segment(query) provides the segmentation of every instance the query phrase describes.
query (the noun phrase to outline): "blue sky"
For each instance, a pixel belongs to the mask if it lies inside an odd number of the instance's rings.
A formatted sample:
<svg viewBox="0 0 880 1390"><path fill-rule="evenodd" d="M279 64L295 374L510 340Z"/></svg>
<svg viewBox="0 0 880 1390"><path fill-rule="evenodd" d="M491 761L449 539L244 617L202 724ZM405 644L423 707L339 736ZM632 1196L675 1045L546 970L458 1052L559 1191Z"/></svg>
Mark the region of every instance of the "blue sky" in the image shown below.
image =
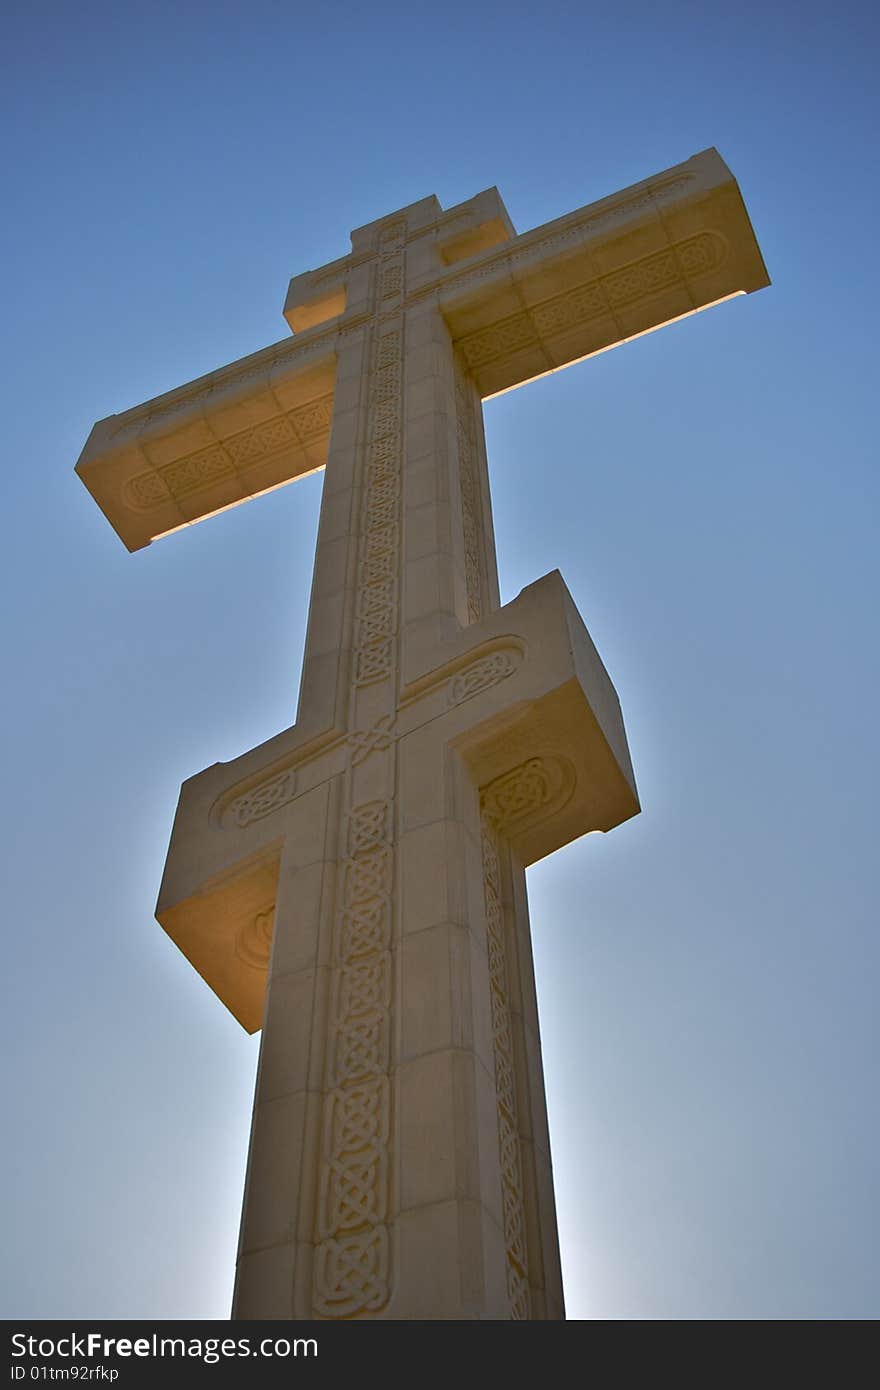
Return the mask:
<svg viewBox="0 0 880 1390"><path fill-rule="evenodd" d="M489 403L486 416L503 598L559 567L620 693L644 810L632 823L572 845L529 871L530 896L568 1312L579 1319L862 1318L878 1316L876 971L877 567L876 370L876 9L866 4L473 5L199 3L6 5L4 273L6 793L0 810L6 872L3 1191L9 1198L0 1307L6 1317L226 1317L229 1304L257 1049L151 920L180 780L273 734L294 717L321 483L317 476L129 556L72 472L91 424L286 335L280 312L289 276L345 253L349 229L434 191L446 207L496 183L521 231L717 145L741 183L773 285Z"/></svg>

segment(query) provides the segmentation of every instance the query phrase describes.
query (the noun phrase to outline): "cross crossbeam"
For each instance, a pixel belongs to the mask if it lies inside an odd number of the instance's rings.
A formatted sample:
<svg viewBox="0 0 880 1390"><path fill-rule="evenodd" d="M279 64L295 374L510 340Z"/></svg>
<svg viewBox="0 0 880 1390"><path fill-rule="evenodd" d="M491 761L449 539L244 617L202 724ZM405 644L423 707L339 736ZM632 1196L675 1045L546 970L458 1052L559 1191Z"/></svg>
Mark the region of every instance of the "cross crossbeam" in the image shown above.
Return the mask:
<svg viewBox="0 0 880 1390"><path fill-rule="evenodd" d="M561 578L555 571L500 606L480 400L768 281L737 185L714 150L681 166L519 237L494 188L446 212L430 197L353 231L351 254L291 281L284 312L295 336L94 427L76 469L130 550L322 466L326 471L297 723L229 764L218 764L183 784L156 913L162 925L248 1031L263 1028L235 1296L238 1317L555 1318L564 1316L524 868L585 832L610 829L639 811L618 698Z"/></svg>

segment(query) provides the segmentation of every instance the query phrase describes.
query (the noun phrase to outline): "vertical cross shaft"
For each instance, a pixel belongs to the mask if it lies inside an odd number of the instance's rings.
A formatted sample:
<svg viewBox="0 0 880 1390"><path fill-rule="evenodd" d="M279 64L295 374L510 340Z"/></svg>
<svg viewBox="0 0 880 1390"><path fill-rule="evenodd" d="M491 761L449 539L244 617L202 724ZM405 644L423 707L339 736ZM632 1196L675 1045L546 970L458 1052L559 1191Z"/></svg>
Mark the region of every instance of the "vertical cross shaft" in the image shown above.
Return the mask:
<svg viewBox="0 0 880 1390"><path fill-rule="evenodd" d="M323 835L321 893L305 898L296 865L303 848L290 840L282 854L235 1300L238 1316L526 1317L563 1315L522 868L511 863L486 819L481 833L476 790L441 748L399 739L398 714L403 686L434 666L440 646L499 605L480 404L437 307L429 302L403 313L406 237L439 211L427 201L352 236L377 250L370 281L372 315L338 355L335 410L321 518L300 717L326 699L343 700L351 754L341 775L323 787ZM520 1128L516 1100L518 1067L532 1201L534 1290L530 1300ZM512 950L516 967L514 1004L505 956Z"/></svg>

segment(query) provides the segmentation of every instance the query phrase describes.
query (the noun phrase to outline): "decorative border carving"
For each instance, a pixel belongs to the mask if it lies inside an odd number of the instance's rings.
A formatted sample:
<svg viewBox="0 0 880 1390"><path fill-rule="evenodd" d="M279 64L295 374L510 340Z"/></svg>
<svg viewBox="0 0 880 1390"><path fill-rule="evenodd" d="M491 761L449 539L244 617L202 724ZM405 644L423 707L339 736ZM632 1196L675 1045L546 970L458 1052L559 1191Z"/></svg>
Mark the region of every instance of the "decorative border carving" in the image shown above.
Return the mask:
<svg viewBox="0 0 880 1390"><path fill-rule="evenodd" d="M549 337L596 317L613 314L614 309L624 307L654 293L685 282L685 277L706 273L720 267L726 258L728 247L725 238L716 232L702 232L662 251L646 257L618 270L580 285L561 295L550 298L487 328L468 335L460 340L459 347L468 366L476 369L519 349L539 344L542 338Z"/></svg>
<svg viewBox="0 0 880 1390"><path fill-rule="evenodd" d="M254 821L271 814L294 799L296 792L296 775L294 769L286 769L237 796L224 807L220 814L220 825L226 829L242 829Z"/></svg>
<svg viewBox="0 0 880 1390"><path fill-rule="evenodd" d="M342 902L337 928L334 987L334 1021L330 1038L330 1077L332 1085L325 1099L314 1289L315 1308L322 1317L341 1318L379 1309L387 1300L389 1289L387 1206L390 1122L391 963L390 944L392 917L393 820L390 800L377 800L354 807L348 817L346 857L342 867Z"/></svg>
<svg viewBox="0 0 880 1390"><path fill-rule="evenodd" d="M329 355L339 331L335 325L329 329L321 327L300 336L285 338L238 361L216 370L170 392L123 412L111 434L114 439L128 431L159 420L164 422L214 394L223 395L231 388L253 380L267 381L268 376L276 367L288 365L293 368L315 356Z"/></svg>
<svg viewBox="0 0 880 1390"><path fill-rule="evenodd" d="M487 784L482 790L481 801L484 817L505 837L512 837L522 828L561 810L571 797L575 786L575 770L567 760L556 756L538 756L527 760Z"/></svg>
<svg viewBox="0 0 880 1390"><path fill-rule="evenodd" d="M449 681L449 705L456 705L499 683L515 673L522 661L522 655L516 648L502 648L487 655L461 670Z"/></svg>
<svg viewBox="0 0 880 1390"><path fill-rule="evenodd" d="M464 560L468 616L470 623L477 623L483 615L485 603L482 557L485 548L479 488L475 468L476 446L474 414L470 382L456 353L455 362L456 416L464 553Z"/></svg>
<svg viewBox="0 0 880 1390"><path fill-rule="evenodd" d="M514 1050L510 1015L507 959L499 848L494 823L485 813L482 817L482 851L489 968L489 988L497 1105L497 1115L502 1193L502 1215L506 1254L506 1271L511 1320L527 1320L531 1316L521 1158L516 1099Z"/></svg>
<svg viewBox="0 0 880 1390"><path fill-rule="evenodd" d="M367 729L354 729L348 736L349 760L346 783L350 797L356 770L371 757L387 760L389 795L351 805L347 820L344 858L340 865L339 907L334 927L332 1009L327 1052L327 1085L321 1146L317 1240L313 1273L313 1304L319 1317L342 1318L377 1312L389 1301L391 1284L391 1249L388 1226L388 1194L390 1177L392 993L391 933L393 924L395 715L399 602L403 337L400 325L385 327L379 313L402 296L405 224L392 222L380 230L376 291L377 303L371 371L354 642L354 689L386 682L387 710Z"/></svg>
<svg viewBox="0 0 880 1390"><path fill-rule="evenodd" d="M440 291L444 293L455 292L471 283L490 277L501 271L530 260L540 258L553 248L573 243L589 241L595 233L609 224L629 217L640 210L652 207L655 199L680 191L694 180L694 174L683 174L658 181L637 194L623 198L604 210L584 216L578 211L558 220L556 230L544 236L540 236L541 228L535 229L533 233L524 233L516 239L517 243L512 249L502 248L493 256L486 258L477 269L457 275L451 275L439 284L426 287L414 298Z"/></svg>
<svg viewBox="0 0 880 1390"><path fill-rule="evenodd" d="M400 434L402 414L402 335L398 328L378 334L372 375L367 460L366 489L363 516L358 597L358 612L354 654L354 685L364 686L386 679L395 667L398 616L397 565L400 543L399 525L400 503ZM400 233L391 227L386 245L396 248ZM395 266L399 258L395 249L386 259Z"/></svg>
<svg viewBox="0 0 880 1390"><path fill-rule="evenodd" d="M348 736L347 743L350 750L350 763L352 767L357 767L367 759L373 752L385 752L392 746L394 739L394 715L387 714L381 717L370 730L355 730Z"/></svg>
<svg viewBox="0 0 880 1390"><path fill-rule="evenodd" d="M150 510L174 500L182 500L194 493L208 489L225 478L235 478L262 464L275 455L290 449L301 450L328 433L332 412L333 395L327 394L249 429L230 436L212 445L133 476L123 486L123 501L134 510Z"/></svg>

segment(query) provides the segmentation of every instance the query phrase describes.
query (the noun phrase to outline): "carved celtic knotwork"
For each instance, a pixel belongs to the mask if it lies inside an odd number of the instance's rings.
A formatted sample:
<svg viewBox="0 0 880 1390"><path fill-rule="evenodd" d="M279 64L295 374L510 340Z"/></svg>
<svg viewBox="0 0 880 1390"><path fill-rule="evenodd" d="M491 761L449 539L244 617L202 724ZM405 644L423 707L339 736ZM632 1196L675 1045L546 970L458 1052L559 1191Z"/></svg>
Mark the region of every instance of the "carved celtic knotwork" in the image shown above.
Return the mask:
<svg viewBox="0 0 880 1390"><path fill-rule="evenodd" d="M329 1146L334 1153L360 1153L387 1141L389 1125L389 1085L386 1077L378 1083L371 1082L333 1094L324 1122L329 1128Z"/></svg>
<svg viewBox="0 0 880 1390"><path fill-rule="evenodd" d="M386 438L374 441L370 446L368 451L369 471L369 476L372 482L377 482L383 479L398 479L398 456L396 440Z"/></svg>
<svg viewBox="0 0 880 1390"><path fill-rule="evenodd" d="M501 1199L510 1315L512 1319L529 1319L530 1311L522 1170L517 1113L514 1051L509 1000L509 974L505 936L506 927L501 895L501 857L494 825L484 811L481 832L489 973L489 999L494 1061L501 1182Z"/></svg>
<svg viewBox="0 0 880 1390"><path fill-rule="evenodd" d="M234 475L235 469L231 458L224 448L218 444L159 467L158 471L174 497L184 497L195 491L211 486L219 480Z"/></svg>
<svg viewBox="0 0 880 1390"><path fill-rule="evenodd" d="M703 274L718 268L726 258L727 250L727 242L719 233L705 232L678 244L675 249L679 263L686 274L691 275Z"/></svg>
<svg viewBox="0 0 880 1390"><path fill-rule="evenodd" d="M382 583L396 575L396 556L392 549L365 556L362 566L362 573L363 581L366 586Z"/></svg>
<svg viewBox="0 0 880 1390"><path fill-rule="evenodd" d="M390 903L384 897L368 902L360 903L344 909L341 916L340 957L345 961L351 961L381 950L388 946L390 929Z"/></svg>
<svg viewBox="0 0 880 1390"><path fill-rule="evenodd" d="M123 489L123 496L128 505L138 510L147 510L168 502L171 496L167 483L157 472L144 472L134 476L127 481Z"/></svg>
<svg viewBox="0 0 880 1390"><path fill-rule="evenodd" d="M376 800L357 807L350 813L348 833L348 854L353 857L388 843L390 839L391 821L391 803L386 800Z"/></svg>
<svg viewBox="0 0 880 1390"><path fill-rule="evenodd" d="M574 788L574 771L566 760L552 756L529 759L491 782L483 790L481 800L485 816L495 828L505 834L511 834L535 817L542 817L559 809L568 801Z"/></svg>
<svg viewBox="0 0 880 1390"><path fill-rule="evenodd" d="M481 556L485 547L482 532L482 511L475 471L477 448L474 410L473 389L462 369L460 361L456 357L455 370L457 438L458 444L466 589L469 622L477 622L482 615L484 604Z"/></svg>
<svg viewBox="0 0 880 1390"><path fill-rule="evenodd" d="M246 467L291 444L296 442L297 438L293 425L288 418L282 416L233 437L224 443L236 467Z"/></svg>
<svg viewBox="0 0 880 1390"><path fill-rule="evenodd" d="M479 367L507 353L532 344L536 341L536 333L528 313L521 312L487 329L482 330L463 339L460 348L469 367Z"/></svg>
<svg viewBox="0 0 880 1390"><path fill-rule="evenodd" d="M387 952L375 958L358 961L344 966L340 973L338 1010L342 1017L360 1018L384 1012L390 1004L390 973Z"/></svg>
<svg viewBox="0 0 880 1390"><path fill-rule="evenodd" d="M389 1179L392 962L390 951L394 865L394 794L354 803L348 812L340 877L340 900L334 929L330 1035L326 1055L329 1092L325 1095L318 1224L313 1276L315 1312L324 1317L349 1317L378 1310L390 1296L390 1253L386 1223ZM347 739L349 758L345 779L350 794L360 780L359 768L371 758L386 760L387 786L394 787L396 673L400 546L403 337L397 329L381 332L376 323L366 433L364 488L360 504L357 600L355 613L353 682L355 690L384 683L370 698L371 711L385 707L369 728L351 730ZM386 312L404 289L403 261L398 254L405 236L405 223L393 223L380 231L377 282L377 313Z"/></svg>
<svg viewBox="0 0 880 1390"><path fill-rule="evenodd" d="M363 551L361 565L361 588L356 656L355 679L357 684L366 684L385 678L390 672L394 657L394 635L397 624L396 563L399 544L397 525L399 502L397 479L386 473L378 484L370 487L365 508Z"/></svg>
<svg viewBox="0 0 880 1390"><path fill-rule="evenodd" d="M367 901L376 896L387 894L390 890L391 864L391 849L386 843L369 850L349 860L346 867L346 901L352 905Z"/></svg>
<svg viewBox="0 0 880 1390"><path fill-rule="evenodd" d="M382 368L392 363L402 359L402 341L401 334L395 331L385 333L380 337L377 350L376 364L378 368Z"/></svg>
<svg viewBox="0 0 880 1390"><path fill-rule="evenodd" d="M331 1160L325 1173L338 1179L337 1190L331 1214L333 1230L344 1230L362 1225L365 1220L375 1219L375 1210L378 1198L386 1186L387 1154L383 1151L376 1151L365 1157L358 1156L341 1162Z"/></svg>
<svg viewBox="0 0 880 1390"><path fill-rule="evenodd" d="M377 1311L388 1299L388 1238L386 1226L378 1225L363 1232L338 1239L325 1240L316 1248L314 1274L316 1310L326 1318L340 1318L364 1311Z"/></svg>
<svg viewBox="0 0 880 1390"><path fill-rule="evenodd" d="M361 615L361 632L365 647L376 645L390 639L394 626L394 615L391 605L376 606L372 609ZM365 673L363 662L359 666L359 673L362 677Z"/></svg>
<svg viewBox="0 0 880 1390"><path fill-rule="evenodd" d="M355 731L350 734L347 741L351 752L351 766L356 767L374 752L384 752L390 747L394 737L393 727L394 723L394 715L384 715L370 730Z"/></svg>
<svg viewBox="0 0 880 1390"><path fill-rule="evenodd" d="M296 793L296 775L291 768L261 783L230 801L222 812L221 823L224 827L243 828L252 822L272 813L293 799Z"/></svg>
<svg viewBox="0 0 880 1390"><path fill-rule="evenodd" d="M368 640L358 649L355 684L365 685L387 678L393 669L395 652L395 644L392 638L380 640Z"/></svg>
<svg viewBox="0 0 880 1390"><path fill-rule="evenodd" d="M622 306L643 296L673 286L680 279L680 271L674 254L671 250L661 252L611 274L603 278L602 285L612 305Z"/></svg>
<svg viewBox="0 0 880 1390"><path fill-rule="evenodd" d="M400 486L398 477L394 473L375 478L371 478L368 504L372 516L375 507L388 503L398 504L400 495Z"/></svg>
<svg viewBox="0 0 880 1390"><path fill-rule="evenodd" d="M541 302L490 327L473 333L461 340L460 349L468 366L478 368L521 348L538 343L541 336L549 337L609 312L612 307L623 307L653 293L684 283L684 276L698 275L718 268L727 256L727 242L718 232L703 232L603 276L582 284L563 294Z"/></svg>
<svg viewBox="0 0 880 1390"><path fill-rule="evenodd" d="M601 283L612 305L622 304L667 287L680 280L683 271L689 274L701 273L719 266L726 256L726 242L718 233L701 233L696 236L675 244L670 249L645 258L603 278Z"/></svg>
<svg viewBox="0 0 880 1390"><path fill-rule="evenodd" d="M330 394L295 409L289 414L298 436L305 442L325 433L329 428L332 415L333 396Z"/></svg>
<svg viewBox="0 0 880 1390"><path fill-rule="evenodd" d="M378 402L394 399L399 396L401 387L401 365L398 361L394 360L376 371L373 378L372 387L373 399Z"/></svg>
<svg viewBox="0 0 880 1390"><path fill-rule="evenodd" d="M124 485L123 496L128 505L138 510L147 510L211 487L223 480L241 475L247 476L247 471L284 450L297 449L328 433L332 411L333 395L326 395L226 438L218 443L134 476Z"/></svg>
<svg viewBox="0 0 880 1390"><path fill-rule="evenodd" d="M541 336L551 336L608 311L608 304L598 284L583 286L570 293L537 305L533 311L533 319Z"/></svg>
<svg viewBox="0 0 880 1390"><path fill-rule="evenodd" d="M377 440L394 432L399 428L400 414L400 405L398 397L387 400L378 401L372 414L371 437Z"/></svg>
<svg viewBox="0 0 880 1390"><path fill-rule="evenodd" d="M519 652L508 648L497 651L481 659L457 674L450 682L449 691L449 703L455 705L504 680L515 672L521 660Z"/></svg>
<svg viewBox="0 0 880 1390"><path fill-rule="evenodd" d="M397 583L394 577L390 576L383 579L372 582L362 589L358 597L358 614L361 619L374 616L379 613L384 613L389 609L395 607L397 600Z"/></svg>
<svg viewBox="0 0 880 1390"><path fill-rule="evenodd" d="M382 273L381 278L380 292L383 299L387 299L399 295L401 291L403 282L403 265L398 263L389 265Z"/></svg>
<svg viewBox="0 0 880 1390"><path fill-rule="evenodd" d="M390 554L396 554L398 543L398 534L396 526L385 522L376 527L372 526L372 518L368 512L366 521L367 525L367 533L365 549L365 555L367 559L378 556Z"/></svg>
<svg viewBox="0 0 880 1390"><path fill-rule="evenodd" d="M500 879L500 868L496 836L485 817L482 822L482 853L484 873L485 878L493 892L493 898L496 903L500 901L501 894Z"/></svg>
<svg viewBox="0 0 880 1390"><path fill-rule="evenodd" d="M338 936L330 1070L333 1086L325 1101L322 1163L315 1273L315 1308L322 1315L338 1317L372 1310L388 1297L386 1218L388 1180L391 963L389 944L393 858L392 804L389 799L376 799L354 806L349 812Z"/></svg>
<svg viewBox="0 0 880 1390"><path fill-rule="evenodd" d="M340 1085L348 1081L357 1081L366 1076L384 1074L388 1070L389 1056L388 1017L383 1011L368 1018L346 1018L338 1027L335 1042L334 1079Z"/></svg>
<svg viewBox="0 0 880 1390"><path fill-rule="evenodd" d="M398 515L399 505L398 497L395 490L384 490L380 493L378 489L372 488L369 495L367 515L367 526L371 529L392 527Z"/></svg>

